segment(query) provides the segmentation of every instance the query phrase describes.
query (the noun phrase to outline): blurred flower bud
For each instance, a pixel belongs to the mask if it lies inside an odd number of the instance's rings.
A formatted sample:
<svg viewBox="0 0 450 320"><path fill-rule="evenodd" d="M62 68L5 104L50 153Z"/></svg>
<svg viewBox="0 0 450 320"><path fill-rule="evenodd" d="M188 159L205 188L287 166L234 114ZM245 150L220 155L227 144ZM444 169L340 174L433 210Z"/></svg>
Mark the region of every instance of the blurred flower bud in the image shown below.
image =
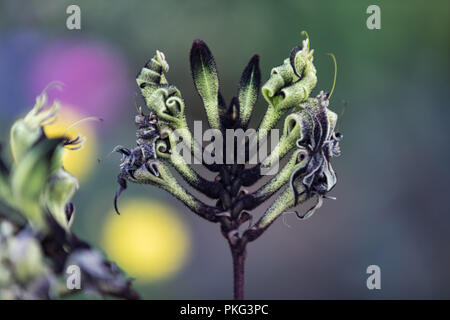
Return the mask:
<svg viewBox="0 0 450 320"><path fill-rule="evenodd" d="M14 202L17 207L21 209L32 224L39 228L43 227L44 223L44 219L40 203L42 191L45 187L51 172L51 160L57 147L62 143L62 139L46 139L40 141L26 152L21 158L17 165L13 169L11 175L11 188Z"/></svg>
<svg viewBox="0 0 450 320"><path fill-rule="evenodd" d="M81 269L82 277L82 288L86 291L101 294L106 294L127 299L137 299L140 297L131 288L131 281L122 275L116 265L106 260L104 256L99 251L90 249L83 249L81 250L76 250L68 259L67 266L72 265L76 265Z"/></svg>
<svg viewBox="0 0 450 320"><path fill-rule="evenodd" d="M43 264L43 255L39 244L28 229L26 229L8 242L8 257L12 265L15 278L21 283L25 283L42 274L45 268Z"/></svg>
<svg viewBox="0 0 450 320"><path fill-rule="evenodd" d="M45 203L50 212L58 223L67 230L68 230L73 220L73 205L68 206L69 202L78 188L78 180L62 168L50 177L45 189Z"/></svg>
<svg viewBox="0 0 450 320"><path fill-rule="evenodd" d="M18 119L12 126L10 132L10 145L14 162L17 163L20 159L31 146L36 143L43 133L42 126L45 122L55 117L59 106L59 102L54 102L54 104L47 109L45 109L48 99L45 89L36 99L36 102L32 110L23 118Z"/></svg>

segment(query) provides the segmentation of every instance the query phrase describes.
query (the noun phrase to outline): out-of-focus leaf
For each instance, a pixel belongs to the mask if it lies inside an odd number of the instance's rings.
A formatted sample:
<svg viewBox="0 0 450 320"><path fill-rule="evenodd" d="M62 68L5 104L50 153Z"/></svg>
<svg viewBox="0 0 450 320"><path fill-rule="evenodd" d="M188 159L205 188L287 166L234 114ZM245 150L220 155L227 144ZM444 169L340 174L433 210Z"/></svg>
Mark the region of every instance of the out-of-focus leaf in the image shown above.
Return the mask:
<svg viewBox="0 0 450 320"><path fill-rule="evenodd" d="M78 265L83 275L82 280L82 287L86 290L102 295L106 294L120 298L129 299L139 299L139 295L135 291L131 289L131 280L124 277L116 266L116 265L106 260L102 254L99 251L91 249L81 249L74 251L68 259L67 265Z"/></svg>
<svg viewBox="0 0 450 320"><path fill-rule="evenodd" d="M39 243L33 235L30 229L24 229L8 243L8 257L14 268L14 273L20 283L25 283L36 277L44 272L45 267L43 263L43 254Z"/></svg>
<svg viewBox="0 0 450 320"><path fill-rule="evenodd" d="M13 223L18 226L23 226L25 225L27 221L26 219L21 212L16 209L12 207L5 201L1 199L0 200L0 219L5 219L10 222Z"/></svg>
<svg viewBox="0 0 450 320"><path fill-rule="evenodd" d="M40 197L44 189L51 172L52 158L58 146L62 143L63 139L42 139L27 152L23 156L11 172L11 184L13 200L16 204L24 213L30 221L41 226L44 221L40 204Z"/></svg>
<svg viewBox="0 0 450 320"><path fill-rule="evenodd" d="M67 230L68 230L73 217L66 217L66 206L69 202L78 188L78 183L77 179L62 168L51 176L46 186L44 201L47 207L58 223Z"/></svg>

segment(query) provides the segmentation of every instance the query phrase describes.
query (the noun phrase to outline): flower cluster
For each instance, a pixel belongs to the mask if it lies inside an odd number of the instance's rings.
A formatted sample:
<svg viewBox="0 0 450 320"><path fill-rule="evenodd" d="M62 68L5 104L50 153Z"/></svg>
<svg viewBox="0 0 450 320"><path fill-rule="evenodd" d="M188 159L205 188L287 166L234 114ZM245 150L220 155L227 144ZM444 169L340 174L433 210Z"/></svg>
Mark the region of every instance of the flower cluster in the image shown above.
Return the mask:
<svg viewBox="0 0 450 320"><path fill-rule="evenodd" d="M150 113L146 116L140 107L136 122L138 129L137 147L131 150L121 147L116 148L123 156L118 180L120 185L116 197L126 188L126 181L156 185L171 193L198 215L212 222L219 223L222 233L229 242L235 262L235 297L240 299L243 280L240 276L247 243L256 239L282 214L313 197L317 198L317 204L302 216L295 210L300 219L309 218L322 203L322 198L333 198L326 195L336 185L336 176L330 162L332 157L340 155L339 143L343 136L335 131L337 115L329 109L329 94L322 91L315 97L310 96L317 82L316 69L313 63L313 52L307 37L300 46L295 47L281 65L273 68L266 83L261 86L261 75L258 55L253 56L242 73L237 94L228 105L220 92L218 72L215 61L207 45L202 40L194 40L190 54L190 61L193 81L204 106L210 127L219 130L224 137L227 129L247 129L260 89L268 106L257 132L258 142L263 142L267 137L267 132L274 129L281 118L287 113L281 138L271 153L253 166L239 163L227 164L218 163L202 164L217 175L212 182L203 177L188 164L174 146L179 137L174 135L174 131L181 132L182 139L194 156L204 147L194 140L186 122L184 101L179 90L166 79L169 66L164 55L158 51L152 59L148 61L137 76L137 83ZM215 206L208 205L190 193L171 173L171 168L178 172L188 185L216 202ZM261 183L263 171L290 154L290 159L267 183ZM280 190L283 190L254 225L251 212ZM256 191L249 193L245 187L261 185ZM251 225L243 231L239 231L240 226L249 220ZM231 150L214 150L225 154ZM247 159L251 150L244 150Z"/></svg>

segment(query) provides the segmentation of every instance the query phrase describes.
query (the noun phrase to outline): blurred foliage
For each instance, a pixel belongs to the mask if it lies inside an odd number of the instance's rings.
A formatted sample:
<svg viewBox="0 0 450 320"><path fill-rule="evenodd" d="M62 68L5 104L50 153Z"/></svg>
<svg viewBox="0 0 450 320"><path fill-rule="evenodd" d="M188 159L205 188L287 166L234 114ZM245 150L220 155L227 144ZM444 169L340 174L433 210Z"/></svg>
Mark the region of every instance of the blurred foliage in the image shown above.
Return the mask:
<svg viewBox="0 0 450 320"><path fill-rule="evenodd" d="M77 179L64 169L62 161L63 148L78 148L81 142L80 137L72 138L62 135L57 138L50 139L44 134L43 126L57 116L59 106L57 102L48 107L47 103L47 95L45 91L36 98L36 104L26 116L17 120L11 128L10 145L14 161L11 166L0 157L0 299L51 299L63 297L79 292L67 284L65 274L70 266L76 266L81 271L78 275L79 289L83 288L84 292L104 296L113 296L121 298L134 299L139 297L130 287L131 281L124 278L115 265L105 259L100 252L94 249L87 243L77 238L70 230L74 217L75 208L71 200L78 187Z"/></svg>

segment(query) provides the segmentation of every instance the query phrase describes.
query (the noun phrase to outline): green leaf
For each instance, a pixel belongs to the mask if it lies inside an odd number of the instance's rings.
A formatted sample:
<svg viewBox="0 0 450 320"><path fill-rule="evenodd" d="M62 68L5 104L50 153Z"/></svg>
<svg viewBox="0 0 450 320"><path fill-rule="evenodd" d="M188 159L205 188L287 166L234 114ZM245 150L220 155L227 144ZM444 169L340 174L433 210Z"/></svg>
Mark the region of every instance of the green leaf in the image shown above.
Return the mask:
<svg viewBox="0 0 450 320"><path fill-rule="evenodd" d="M210 50L202 40L197 39L193 43L190 54L190 58L191 70L194 83L197 90L204 103L210 126L217 129L220 127L218 104L219 88L219 83L217 70L215 62Z"/></svg>
<svg viewBox="0 0 450 320"><path fill-rule="evenodd" d="M240 108L240 119L243 126L247 125L252 113L255 104L257 100L260 87L261 79L261 74L259 64L259 55L254 55L244 70L241 77L238 93L239 104Z"/></svg>
<svg viewBox="0 0 450 320"><path fill-rule="evenodd" d="M0 199L0 220L5 219L14 224L18 226L23 226L27 223L26 219L22 213L16 209L10 206L10 204L4 199Z"/></svg>

